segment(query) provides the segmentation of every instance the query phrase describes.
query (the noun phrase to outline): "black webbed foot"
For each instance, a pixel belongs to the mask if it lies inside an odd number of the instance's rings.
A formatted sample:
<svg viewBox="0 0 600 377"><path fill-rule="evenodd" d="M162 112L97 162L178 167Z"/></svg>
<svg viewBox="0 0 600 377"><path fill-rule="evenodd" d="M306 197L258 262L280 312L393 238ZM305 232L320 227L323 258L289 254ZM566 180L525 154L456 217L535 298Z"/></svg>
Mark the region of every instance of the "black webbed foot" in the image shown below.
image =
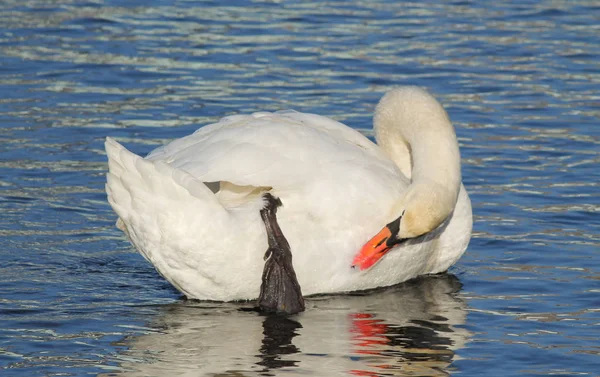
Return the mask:
<svg viewBox="0 0 600 377"><path fill-rule="evenodd" d="M266 206L260 212L262 218L267 232L268 240L268 248L265 254L265 264L262 276L262 281L258 304L262 311L286 314L294 314L305 310L304 300L301 291L292 263L292 255L290 247L277 222L276 216L277 208L282 205L281 200L266 192L263 197L266 202Z"/></svg>

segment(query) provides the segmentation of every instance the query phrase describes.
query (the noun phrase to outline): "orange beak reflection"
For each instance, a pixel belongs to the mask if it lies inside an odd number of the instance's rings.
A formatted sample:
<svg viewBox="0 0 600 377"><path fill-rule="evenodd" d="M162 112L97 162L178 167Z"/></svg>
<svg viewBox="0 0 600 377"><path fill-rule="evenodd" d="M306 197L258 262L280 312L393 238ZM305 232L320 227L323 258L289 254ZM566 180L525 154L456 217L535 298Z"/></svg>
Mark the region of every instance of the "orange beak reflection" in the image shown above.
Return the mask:
<svg viewBox="0 0 600 377"><path fill-rule="evenodd" d="M391 248L388 244L388 240L392 237L392 233L387 225L376 235L364 245L360 251L355 257L352 263L352 268L359 268L361 271L369 268L379 261Z"/></svg>

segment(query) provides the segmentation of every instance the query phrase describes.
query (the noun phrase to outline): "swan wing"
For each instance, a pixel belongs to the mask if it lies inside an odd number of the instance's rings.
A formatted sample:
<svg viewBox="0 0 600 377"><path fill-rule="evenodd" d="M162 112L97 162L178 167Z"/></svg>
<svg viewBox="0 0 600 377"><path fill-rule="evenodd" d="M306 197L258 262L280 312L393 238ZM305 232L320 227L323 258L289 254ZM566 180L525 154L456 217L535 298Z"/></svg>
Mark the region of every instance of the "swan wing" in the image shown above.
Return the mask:
<svg viewBox="0 0 600 377"><path fill-rule="evenodd" d="M214 280L210 269L202 269L202 264L211 264L210 258L221 258L217 253L199 258L192 255L197 248L198 243L208 249L221 250L220 240L226 239L230 228L230 216L209 188L203 183L182 170L174 168L163 161L150 161L142 158L129 151L113 139L107 138L105 146L109 162L106 187L108 201L119 217L117 225L127 236L140 252L165 278L186 295L195 296L186 288L201 279ZM219 260L213 263L223 263Z"/></svg>
<svg viewBox="0 0 600 377"><path fill-rule="evenodd" d="M159 160L184 171L200 181L208 182L225 181L242 186L267 186L282 189L297 188L304 183L335 175L339 183L365 169L377 174L396 177L401 174L393 162L372 142L357 131L326 117L292 111L274 113L259 113L226 117L216 123L201 128L193 134L174 141L151 152L146 158L155 161Z"/></svg>

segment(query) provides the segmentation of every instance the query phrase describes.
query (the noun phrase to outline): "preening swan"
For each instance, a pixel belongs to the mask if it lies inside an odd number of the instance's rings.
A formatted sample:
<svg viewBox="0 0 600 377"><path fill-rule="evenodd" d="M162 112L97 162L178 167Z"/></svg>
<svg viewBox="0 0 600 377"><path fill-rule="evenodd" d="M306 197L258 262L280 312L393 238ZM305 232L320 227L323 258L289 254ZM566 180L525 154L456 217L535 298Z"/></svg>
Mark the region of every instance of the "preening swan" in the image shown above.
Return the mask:
<svg viewBox="0 0 600 377"><path fill-rule="evenodd" d="M267 232L260 213L265 207L265 192L280 199L283 204L277 211L277 221L293 253L293 265L303 294L344 292L393 285L423 274L443 272L459 259L466 248L471 235L472 219L470 200L461 182L459 149L454 129L441 105L428 92L416 87L399 87L388 92L376 107L374 123L377 145L355 130L326 117L289 111L230 116L156 149L145 158L137 156L112 139L107 138L106 147L109 163L106 188L109 202L119 218L117 223L140 253L154 265L158 272L189 298L216 300L254 299L259 295L264 254L268 247Z"/></svg>

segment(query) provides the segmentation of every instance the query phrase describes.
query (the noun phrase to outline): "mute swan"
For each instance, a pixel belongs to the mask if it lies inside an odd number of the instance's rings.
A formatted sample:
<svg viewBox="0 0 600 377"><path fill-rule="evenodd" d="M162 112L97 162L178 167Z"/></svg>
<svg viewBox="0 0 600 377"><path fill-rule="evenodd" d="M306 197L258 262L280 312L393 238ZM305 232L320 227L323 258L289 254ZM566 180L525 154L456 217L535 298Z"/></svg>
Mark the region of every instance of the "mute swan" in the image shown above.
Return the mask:
<svg viewBox="0 0 600 377"><path fill-rule="evenodd" d="M109 164L106 188L109 202L119 218L117 223L140 253L153 264L160 274L189 298L225 301L256 298L259 292L267 235L259 212L266 205L262 195L268 191L284 203L277 213L279 224L291 247L297 277L304 294L347 292L397 284L420 275L443 272L459 259L469 243L472 226L472 214L470 200L461 182L459 151L454 129L444 109L428 92L416 87L399 87L385 94L376 108L373 124L378 146L355 130L325 117L291 111L230 116L154 150L145 159L133 154L111 138L105 140Z"/></svg>

